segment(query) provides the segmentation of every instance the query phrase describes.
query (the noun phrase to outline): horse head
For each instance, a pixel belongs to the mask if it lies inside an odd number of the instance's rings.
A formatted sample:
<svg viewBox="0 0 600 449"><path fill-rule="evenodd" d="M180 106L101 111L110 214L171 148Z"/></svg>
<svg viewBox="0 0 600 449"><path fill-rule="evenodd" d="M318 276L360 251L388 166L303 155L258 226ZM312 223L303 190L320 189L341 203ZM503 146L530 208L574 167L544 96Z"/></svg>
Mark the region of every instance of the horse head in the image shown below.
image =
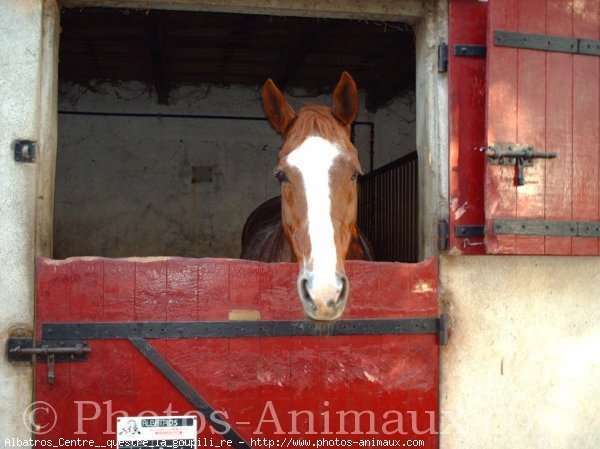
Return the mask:
<svg viewBox="0 0 600 449"><path fill-rule="evenodd" d="M357 151L350 139L350 127L358 112L358 93L356 84L350 75L344 72L333 92L332 107L308 105L296 111L291 107L273 81L267 80L262 91L263 106L269 122L283 137L275 175L281 185L281 213L284 232L291 245L299 266L297 286L305 313L311 319L322 321L336 320L341 316L346 304L349 292L349 283L345 273L344 263L352 241L358 241L357 218L357 179L361 171Z"/></svg>

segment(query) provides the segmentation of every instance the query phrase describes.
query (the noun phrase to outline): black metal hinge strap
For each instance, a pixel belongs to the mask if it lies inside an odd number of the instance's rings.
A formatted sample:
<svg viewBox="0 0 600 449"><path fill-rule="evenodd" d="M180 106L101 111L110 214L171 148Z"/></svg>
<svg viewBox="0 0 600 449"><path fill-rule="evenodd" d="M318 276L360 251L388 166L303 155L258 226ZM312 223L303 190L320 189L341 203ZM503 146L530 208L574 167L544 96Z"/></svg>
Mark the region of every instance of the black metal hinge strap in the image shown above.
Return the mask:
<svg viewBox="0 0 600 449"><path fill-rule="evenodd" d="M313 322L304 320L241 321L155 322L116 322L94 323L42 323L42 334L44 339L63 339L72 338L89 339L144 338L238 338L261 337L322 336L362 335L435 334L439 329L439 319L434 317L428 318L340 320L332 323L326 332Z"/></svg>
<svg viewBox="0 0 600 449"><path fill-rule="evenodd" d="M538 220L518 219L493 219L493 232L498 235L507 234L521 235L542 236L573 237L581 237L596 238L600 237L600 222L566 221Z"/></svg>
<svg viewBox="0 0 600 449"><path fill-rule="evenodd" d="M573 38L558 36L536 34L524 33L496 30L494 33L494 44L497 46L557 52L597 56L600 56L600 41L596 40Z"/></svg>
<svg viewBox="0 0 600 449"><path fill-rule="evenodd" d="M166 360L143 338L134 337L129 339L132 344L151 362L153 366L159 370L180 393L209 421L214 429L219 432L225 440L229 440L234 447L241 449L251 448L243 439L230 425L226 423L225 419L215 411L213 407L209 405L207 401L199 395L191 385L175 370L171 364Z"/></svg>

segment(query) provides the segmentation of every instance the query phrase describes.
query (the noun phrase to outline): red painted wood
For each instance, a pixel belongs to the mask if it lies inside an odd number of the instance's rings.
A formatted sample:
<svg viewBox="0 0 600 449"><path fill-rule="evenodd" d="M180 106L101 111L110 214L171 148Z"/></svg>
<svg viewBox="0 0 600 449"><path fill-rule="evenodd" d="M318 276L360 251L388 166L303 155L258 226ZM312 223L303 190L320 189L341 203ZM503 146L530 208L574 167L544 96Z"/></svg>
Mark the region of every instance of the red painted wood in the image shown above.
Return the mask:
<svg viewBox="0 0 600 449"><path fill-rule="evenodd" d="M572 71L573 55L552 52L548 52L546 56L546 109L553 112L546 116L546 130L547 150L552 151L556 148L564 149L558 158L546 164L546 187L545 218L553 220L572 220L572 209L571 196L573 177L572 138L573 132L573 75ZM572 1L558 0L548 0L547 7L546 33L552 35L573 37L573 26ZM546 237L545 242L545 254L571 254L571 237ZM556 67L565 67L565 70L556 70Z"/></svg>
<svg viewBox="0 0 600 449"><path fill-rule="evenodd" d="M517 51L517 83L516 87L517 101L517 142L530 143L539 151L545 151L545 132L546 106L545 102L546 82L546 52L529 50ZM528 219L544 219L545 183L545 161L535 161L534 166L526 169L526 185L516 188L517 204L516 217ZM518 31L545 34L546 0L531 0L527 2L519 2L518 21ZM544 237L517 236L516 253L521 254L544 254Z"/></svg>
<svg viewBox="0 0 600 449"><path fill-rule="evenodd" d="M485 155L479 150L485 146L485 87L486 59L479 57L454 57L453 49L456 44L486 45L487 3L468 0L454 0L449 3L449 62L448 75L449 97L449 176L450 210L449 218L450 230L449 250L454 254L484 254L484 248L480 245L470 245L469 242L482 243L482 238L461 239L454 236L454 228L459 225L484 225L484 189Z"/></svg>
<svg viewBox="0 0 600 449"><path fill-rule="evenodd" d="M599 248L598 239L515 236L497 236L491 233L493 218L506 218L593 221L599 221L599 110L599 63L597 57L498 47L493 44L493 31L501 30L594 39L599 39L599 3L595 0L580 2L552 0L512 0L508 2L490 2L488 41L488 76L487 131L488 143L513 142L532 144L538 151L552 151L558 154L557 160L536 160L533 167L525 168L525 185L517 187L514 181L515 171L513 167L486 166L486 248L488 253L519 254L598 254Z"/></svg>
<svg viewBox="0 0 600 449"><path fill-rule="evenodd" d="M323 336L282 338L150 340L152 344L211 405L225 414L244 438L261 437L273 438L294 437L316 441L321 438L376 439L425 439L427 448L437 448L436 424L424 435L411 433L411 422L415 422L421 432L429 427L430 414L437 423L438 383L438 351L436 335L327 337L327 325L322 325ZM148 320L152 321L227 320L232 310L259 311L262 320L301 318L301 306L295 290L296 266L291 264L265 264L238 260L162 258L158 259L125 259L75 258L64 261L40 260L38 264L37 332L43 322L112 321ZM129 342L116 340L89 341L92 352L86 362L56 364L56 384L50 386L45 379L45 364L36 367L36 399L49 402L58 411L58 424L45 438L71 437L76 434L103 442L114 437L116 417L124 414L180 414L189 412L192 407ZM349 262L347 268L351 286L348 314L353 318L437 316L437 261L433 259L417 264ZM396 426L388 422L397 417L406 434L382 435L382 427L391 432ZM266 422L258 429L261 417L274 418L267 405L272 406L284 434L273 422ZM220 437L207 426L198 434L219 444ZM359 429L362 434L350 434L355 430L354 411L363 412ZM288 411L304 411L295 423ZM339 411L349 412L340 421ZM372 418L375 434L369 434ZM328 426L331 434L323 435Z"/></svg>
<svg viewBox="0 0 600 449"><path fill-rule="evenodd" d="M493 46L493 31L497 29L504 30L518 30L519 0L508 0L504 2L494 2L489 4L487 59L487 143L500 142L517 142L517 105L518 65L517 50ZM515 184L515 169L511 167L486 165L485 189L486 249L487 253L516 253L516 237L511 235L495 235L491 233L493 217L516 217L517 209L517 198Z"/></svg>
<svg viewBox="0 0 600 449"><path fill-rule="evenodd" d="M573 188L572 195L574 219L586 221L600 221L599 193L600 135L600 58L580 55L574 55L573 60L573 77L576 81L573 87ZM600 2L596 0L577 1L574 5L573 18L573 33L579 37L600 40ZM599 239L579 238L573 238L573 254L584 255L599 255Z"/></svg>

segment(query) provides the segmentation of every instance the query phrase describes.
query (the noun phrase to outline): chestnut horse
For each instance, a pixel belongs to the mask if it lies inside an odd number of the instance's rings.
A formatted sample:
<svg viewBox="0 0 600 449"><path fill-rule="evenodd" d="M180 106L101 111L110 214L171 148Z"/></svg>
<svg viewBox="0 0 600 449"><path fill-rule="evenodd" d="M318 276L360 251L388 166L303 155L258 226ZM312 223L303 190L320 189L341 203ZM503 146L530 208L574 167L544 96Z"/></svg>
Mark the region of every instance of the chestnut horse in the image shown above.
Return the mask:
<svg viewBox="0 0 600 449"><path fill-rule="evenodd" d="M350 126L358 112L358 93L355 81L344 71L334 91L332 108L307 104L296 113L271 79L267 80L262 91L262 103L270 124L283 136L283 143L279 153L275 176L281 185L281 195L262 204L249 217L244 227L242 238L242 258L270 262L297 262L299 266L297 288L306 315L313 320L324 321L337 320L342 314L349 294L349 285L344 268L344 260L349 259L373 260L371 249L357 227L357 179L361 171L358 154L350 139Z"/></svg>

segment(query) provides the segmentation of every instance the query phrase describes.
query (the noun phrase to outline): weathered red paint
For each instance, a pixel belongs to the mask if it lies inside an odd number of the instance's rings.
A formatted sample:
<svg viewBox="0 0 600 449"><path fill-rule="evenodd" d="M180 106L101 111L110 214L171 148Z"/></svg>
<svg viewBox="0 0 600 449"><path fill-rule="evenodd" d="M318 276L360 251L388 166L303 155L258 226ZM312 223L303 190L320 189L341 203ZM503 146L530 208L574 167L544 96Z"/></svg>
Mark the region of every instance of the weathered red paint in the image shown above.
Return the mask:
<svg viewBox="0 0 600 449"><path fill-rule="evenodd" d="M536 160L533 167L525 168L525 185L517 187L515 183L515 167L487 165L485 186L486 248L488 253L520 254L599 254L599 239L515 236L511 235L495 235L490 232L493 218L504 218L595 221L600 219L599 201L600 64L600 59L593 56L563 54L532 50L498 47L493 44L494 30L514 31L591 39L600 39L600 3L596 0L577 1L549 0L533 0L529 1L508 0L489 3L488 60L487 135L488 142L512 142L532 144L539 151L552 151L559 154L555 160Z"/></svg>
<svg viewBox="0 0 600 449"><path fill-rule="evenodd" d="M449 65L448 69L449 99L449 154L449 178L450 204L449 215L450 233L449 248L453 253L464 254L483 254L482 238L472 238L468 240L454 236L455 227L461 225L484 225L484 196L483 192L485 163L481 148L485 146L485 72L486 62L484 57L455 56L453 51L455 44L486 45L487 13L487 3L464 0L454 0L449 3Z"/></svg>
<svg viewBox="0 0 600 449"><path fill-rule="evenodd" d="M249 422L234 427L247 440L258 436L270 438L294 437L315 440L319 438L378 439L424 439L428 448L437 448L437 433L414 434L411 430L412 411L416 412L417 431L429 430L430 412L437 423L438 397L438 347L435 335L323 337L151 340L151 344L217 409L227 412L231 422ZM257 310L264 320L303 319L302 309L296 293L295 279L297 267L291 264L267 264L239 260L162 258L156 259L123 259L76 258L63 261L41 259L38 264L37 333L43 322L160 321L228 320L230 311L236 309ZM39 363L36 369L36 400L49 402L57 411L58 421L53 431L38 438L94 438L98 444L114 438L116 411L123 411L130 415L148 412L162 413L171 404L172 412L184 413L193 408L129 342L118 340L89 341L92 351L86 363L56 363L56 382L50 385L46 379L46 366ZM351 285L351 295L345 318L394 317L437 317L437 260L431 259L418 264L348 262L347 271ZM308 435L308 417L298 421L298 435L277 435L273 423L263 424L261 435L254 434L267 401L272 401L284 431L291 431L290 410L308 410L315 413L317 432L323 431L325 411L335 418L337 411L370 410L375 414L377 435L363 434L336 435L340 430L337 419L331 419L330 435ZM383 413L393 410L401 411L407 435L381 435L381 426L391 418ZM220 438L207 429L199 434L219 444ZM90 419L98 411L98 418L78 422L78 414ZM41 413L37 423L44 426L48 417ZM349 431L354 429L349 416L345 421Z"/></svg>

